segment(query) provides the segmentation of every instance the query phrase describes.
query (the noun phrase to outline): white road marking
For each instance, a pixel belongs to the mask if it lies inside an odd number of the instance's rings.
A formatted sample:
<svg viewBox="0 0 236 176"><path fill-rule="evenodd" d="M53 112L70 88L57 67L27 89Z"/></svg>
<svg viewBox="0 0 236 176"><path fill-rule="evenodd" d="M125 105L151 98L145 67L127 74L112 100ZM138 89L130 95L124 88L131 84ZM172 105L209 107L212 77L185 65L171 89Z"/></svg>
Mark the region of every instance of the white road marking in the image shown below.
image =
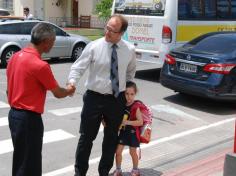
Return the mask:
<svg viewBox="0 0 236 176"><path fill-rule="evenodd" d="M175 134L171 136L158 139L154 141L152 141L148 144L143 144L139 147L141 147L141 149L148 148L152 146L166 142L168 142L172 140L176 139L189 135L200 132L206 130L210 128L216 127L227 123L234 122L235 122L235 118L230 118L232 119L229 119L221 121L211 124L189 130L181 132L177 134ZM43 176L55 176L63 174L70 172L72 172L74 169L74 165L71 165L66 167L47 173L43 174ZM99 157L89 160L89 164L94 164L99 162L100 161L100 157ZM128 154L130 150L126 149L122 152L125 154Z"/></svg>
<svg viewBox="0 0 236 176"><path fill-rule="evenodd" d="M9 108L10 107L7 103L0 101L0 108Z"/></svg>
<svg viewBox="0 0 236 176"><path fill-rule="evenodd" d="M188 118L195 120L201 120L201 119L192 115L185 113L185 112L175 108L168 105L154 105L150 107L158 112L163 112L176 115L181 117Z"/></svg>
<svg viewBox="0 0 236 176"><path fill-rule="evenodd" d="M75 113L80 113L82 111L82 107L75 107L71 108L65 108L50 110L48 110L48 112L53 114L57 116L63 116ZM104 128L102 124L101 125L99 129L99 132L101 132L105 129Z"/></svg>
<svg viewBox="0 0 236 176"><path fill-rule="evenodd" d="M75 137L75 136L71 134L60 129L56 130L50 131L44 133L43 143L46 144L46 143L50 143L59 141L69 139ZM7 140L0 141L0 146L1 146L0 150L0 154L4 154L10 152L14 151L13 150L12 141L11 139L7 139Z"/></svg>
<svg viewBox="0 0 236 176"><path fill-rule="evenodd" d="M1 117L0 120L0 126L7 126L8 124L8 118L6 117Z"/></svg>
<svg viewBox="0 0 236 176"><path fill-rule="evenodd" d="M71 114L81 112L82 111L82 107L75 107L71 108L64 108L52 110L49 110L47 111L57 116L62 116Z"/></svg>

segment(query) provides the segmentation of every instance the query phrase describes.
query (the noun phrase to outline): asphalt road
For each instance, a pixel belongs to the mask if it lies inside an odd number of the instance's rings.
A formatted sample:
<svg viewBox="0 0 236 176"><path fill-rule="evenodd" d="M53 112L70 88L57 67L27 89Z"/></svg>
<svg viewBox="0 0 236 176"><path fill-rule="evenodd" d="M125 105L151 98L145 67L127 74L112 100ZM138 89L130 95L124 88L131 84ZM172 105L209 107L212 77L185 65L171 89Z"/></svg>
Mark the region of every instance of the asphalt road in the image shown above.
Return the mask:
<svg viewBox="0 0 236 176"><path fill-rule="evenodd" d="M223 152L231 151L233 139L236 108L234 103L216 102L191 96L181 95L161 86L159 82L159 78L160 70L154 69L147 71L137 71L135 80L138 86L139 90L137 97L151 107L154 113L152 140L151 144L145 144L141 146L142 156L140 163L141 171L143 175L148 176L175 173L181 172L180 167L187 166L191 173L191 167L186 164L196 163L208 157L214 156ZM82 95L85 90L84 83L87 73L78 84L76 95L58 100L49 92L47 96L45 110L43 117L45 130L43 152L43 170L44 176L68 175L73 175L73 171L74 157L79 135L80 112L82 105ZM11 176L11 171L12 149L9 130L7 124L7 114L9 110L5 93L6 87L6 82L5 69L0 69L0 176ZM103 136L102 127L94 143L92 152L90 158L89 176L97 175L97 167L101 153L101 144ZM69 70L72 63L64 61L57 62L55 61L50 63L56 78L61 85L65 85ZM131 160L126 149L124 154L123 169L127 176L132 167ZM222 170L222 163L217 165ZM202 171L202 176L207 172ZM193 174L181 174L188 176ZM144 66L139 64L140 69Z"/></svg>

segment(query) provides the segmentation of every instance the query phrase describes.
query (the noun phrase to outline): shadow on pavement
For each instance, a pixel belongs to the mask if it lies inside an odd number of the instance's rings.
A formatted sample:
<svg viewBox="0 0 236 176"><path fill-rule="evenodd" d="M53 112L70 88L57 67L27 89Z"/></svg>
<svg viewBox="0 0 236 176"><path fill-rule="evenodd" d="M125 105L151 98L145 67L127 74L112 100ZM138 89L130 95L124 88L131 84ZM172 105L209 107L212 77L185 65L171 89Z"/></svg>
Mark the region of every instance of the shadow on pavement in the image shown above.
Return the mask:
<svg viewBox="0 0 236 176"><path fill-rule="evenodd" d="M194 109L201 111L207 112L212 114L221 115L227 115L236 114L236 103L234 102L229 102L217 101L205 98L203 98L195 96L179 93L163 98L167 101L177 104Z"/></svg>
<svg viewBox="0 0 236 176"><path fill-rule="evenodd" d="M160 74L160 69L152 69L150 70L144 70L136 71L136 73L135 78L154 82L159 82Z"/></svg>
<svg viewBox="0 0 236 176"><path fill-rule="evenodd" d="M140 171L141 175L139 176L161 176L163 173L159 171L157 171L153 169L140 168ZM130 176L130 172L122 172L122 176ZM109 176L114 176L111 174L109 174Z"/></svg>

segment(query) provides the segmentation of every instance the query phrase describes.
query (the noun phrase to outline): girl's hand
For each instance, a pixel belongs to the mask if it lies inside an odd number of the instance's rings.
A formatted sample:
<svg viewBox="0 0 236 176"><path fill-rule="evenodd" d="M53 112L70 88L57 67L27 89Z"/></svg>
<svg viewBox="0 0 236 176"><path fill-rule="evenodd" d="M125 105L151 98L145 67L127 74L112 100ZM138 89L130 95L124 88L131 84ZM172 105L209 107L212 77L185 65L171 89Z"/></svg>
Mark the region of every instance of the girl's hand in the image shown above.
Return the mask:
<svg viewBox="0 0 236 176"><path fill-rule="evenodd" d="M122 122L123 125L130 125L130 121L129 120L125 120L125 118Z"/></svg>

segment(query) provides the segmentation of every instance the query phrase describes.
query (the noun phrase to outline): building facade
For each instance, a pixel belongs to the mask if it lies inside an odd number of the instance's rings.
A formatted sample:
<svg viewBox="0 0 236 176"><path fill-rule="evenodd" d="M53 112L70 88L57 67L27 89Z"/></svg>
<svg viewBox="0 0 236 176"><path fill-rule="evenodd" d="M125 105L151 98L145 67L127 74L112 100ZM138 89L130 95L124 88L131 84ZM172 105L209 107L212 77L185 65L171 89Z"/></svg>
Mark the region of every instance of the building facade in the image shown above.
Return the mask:
<svg viewBox="0 0 236 176"><path fill-rule="evenodd" d="M0 0L0 7L3 8L7 9L11 11L13 15L18 16L23 16L23 7L27 6L30 10L30 13L32 13L34 17L40 19L49 21L54 23L60 26L79 26L80 24L80 17L83 16L90 16L90 23L91 23L90 27L94 27L94 28L98 27L103 27L104 23L98 19L97 15L95 15L95 8L96 4L101 0Z"/></svg>

